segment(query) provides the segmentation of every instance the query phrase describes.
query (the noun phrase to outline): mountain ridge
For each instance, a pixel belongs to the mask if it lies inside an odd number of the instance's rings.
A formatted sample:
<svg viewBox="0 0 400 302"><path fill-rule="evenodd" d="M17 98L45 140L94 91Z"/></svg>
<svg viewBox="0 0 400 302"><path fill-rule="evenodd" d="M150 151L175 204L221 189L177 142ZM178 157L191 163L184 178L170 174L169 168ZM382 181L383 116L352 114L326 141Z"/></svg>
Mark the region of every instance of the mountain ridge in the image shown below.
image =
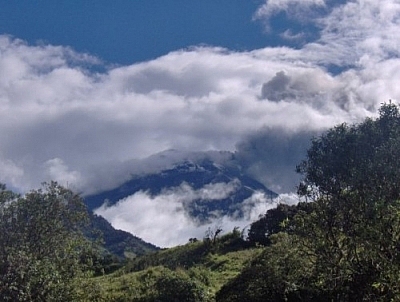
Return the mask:
<svg viewBox="0 0 400 302"><path fill-rule="evenodd" d="M238 165L233 164L229 162L226 164L214 162L211 158L206 158L194 160L186 159L173 165L169 168L164 169L158 173L152 173L145 175L132 175L131 179L125 182L116 188L85 197L85 202L90 210L95 210L103 205L107 207L113 206L122 200L139 192L145 192L153 197L172 189L187 186L198 194L199 196L193 198L192 202L188 202L185 206L189 214L203 222L207 220L207 214L215 211L219 211L221 215L233 215L233 213L244 201L252 196L256 192L262 192L270 199L276 198L278 194L268 189L264 185L253 178L243 173ZM217 197L213 196L218 194L222 196ZM214 190L213 194L208 192Z"/></svg>

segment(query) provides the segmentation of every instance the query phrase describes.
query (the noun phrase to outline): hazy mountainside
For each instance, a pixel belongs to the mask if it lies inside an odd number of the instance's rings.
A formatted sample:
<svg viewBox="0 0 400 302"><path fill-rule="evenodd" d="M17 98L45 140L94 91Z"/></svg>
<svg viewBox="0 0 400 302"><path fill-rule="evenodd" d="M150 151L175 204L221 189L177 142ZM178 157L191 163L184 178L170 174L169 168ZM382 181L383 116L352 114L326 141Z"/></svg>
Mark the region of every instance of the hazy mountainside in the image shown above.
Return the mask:
<svg viewBox="0 0 400 302"><path fill-rule="evenodd" d="M92 213L89 214L90 222L90 231L100 231L100 238L102 239L104 248L109 252L117 256L122 257L126 257L131 258L137 256L143 255L150 252L153 252L159 249L154 244L148 243L137 237L128 232L122 230L118 230L112 227L112 226L107 220L102 217Z"/></svg>
<svg viewBox="0 0 400 302"><path fill-rule="evenodd" d="M189 202L185 203L185 209L191 216L199 221L206 221L210 215L215 215L222 216L227 215L239 217L243 214L241 207L242 203L248 199L256 192L262 192L269 200L278 197L276 193L268 189L262 184L254 179L241 173L240 167L232 165L226 165L212 161L211 159L205 158L198 160L185 160L159 172L145 175L133 175L131 179L118 187L114 189L86 197L85 202L92 211L106 203L107 207L114 205L120 200L141 191L153 196L156 196L170 190L184 186L196 192L195 196L190 196Z"/></svg>

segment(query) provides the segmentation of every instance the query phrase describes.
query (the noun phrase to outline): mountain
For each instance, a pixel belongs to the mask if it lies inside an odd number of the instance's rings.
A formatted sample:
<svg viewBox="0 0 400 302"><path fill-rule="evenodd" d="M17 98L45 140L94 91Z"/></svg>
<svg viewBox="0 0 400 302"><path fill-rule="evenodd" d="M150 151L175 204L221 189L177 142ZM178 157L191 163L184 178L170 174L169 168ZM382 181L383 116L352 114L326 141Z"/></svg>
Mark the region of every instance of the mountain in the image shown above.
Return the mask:
<svg viewBox="0 0 400 302"><path fill-rule="evenodd" d="M192 154L187 156L181 160L176 160L176 154L170 151L152 158L153 162L162 158L175 156L175 161L169 166L154 172L132 175L131 179L116 188L85 197L85 202L90 209L94 210L104 205L111 207L115 205L120 201L139 192L144 192L153 197L176 190L187 193L187 197L183 202L183 208L193 219L200 223L205 223L211 218L227 216L239 218L244 215L243 206L255 193L262 193L268 201L279 196L274 192L268 189L261 183L242 172L239 165L233 160L232 153L224 152L224 154L208 152Z"/></svg>
<svg viewBox="0 0 400 302"><path fill-rule="evenodd" d="M108 252L121 258L132 258L137 256L141 256L145 254L159 250L159 248L152 244L146 242L140 238L122 230L118 230L112 227L112 226L107 220L100 216L90 212L89 214L90 222L89 227L86 232L94 234L96 238L98 232L103 243L103 246Z"/></svg>

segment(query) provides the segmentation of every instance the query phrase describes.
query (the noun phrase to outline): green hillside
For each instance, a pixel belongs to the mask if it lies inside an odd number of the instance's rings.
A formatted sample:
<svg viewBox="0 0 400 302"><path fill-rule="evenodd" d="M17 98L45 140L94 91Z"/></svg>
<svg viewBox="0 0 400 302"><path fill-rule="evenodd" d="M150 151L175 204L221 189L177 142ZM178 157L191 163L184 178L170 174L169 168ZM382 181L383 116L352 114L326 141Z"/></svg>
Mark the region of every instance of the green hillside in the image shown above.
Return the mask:
<svg viewBox="0 0 400 302"><path fill-rule="evenodd" d="M215 296L222 286L234 278L257 256L261 253L262 249L254 247L250 248L248 243L242 239L239 230L234 231L214 240L207 239L190 243L143 256L130 261L122 268L112 274L96 278L103 288L105 296L108 301L215 301Z"/></svg>
<svg viewBox="0 0 400 302"><path fill-rule="evenodd" d="M96 235L94 239L100 238L107 253L109 253L122 259L125 258L131 258L159 250L159 248L154 245L143 240L125 231L115 229L106 219L89 211L89 222L86 230Z"/></svg>

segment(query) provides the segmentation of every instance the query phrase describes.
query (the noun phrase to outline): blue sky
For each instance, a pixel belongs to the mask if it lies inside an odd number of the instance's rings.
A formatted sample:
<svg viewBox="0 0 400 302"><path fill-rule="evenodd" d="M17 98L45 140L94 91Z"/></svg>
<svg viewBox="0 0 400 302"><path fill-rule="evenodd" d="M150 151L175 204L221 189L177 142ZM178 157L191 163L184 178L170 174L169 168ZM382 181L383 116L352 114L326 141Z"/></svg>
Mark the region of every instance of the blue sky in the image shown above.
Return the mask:
<svg viewBox="0 0 400 302"><path fill-rule="evenodd" d="M281 12L271 17L268 23L271 28L266 30L264 21L254 18L254 14L264 1L256 0L184 1L186 0L164 1L147 0L143 1L80 1L76 0L66 1L1 1L0 20L0 31L26 41L31 44L43 43L72 46L77 52L86 52L97 56L106 62L114 64L128 64L153 59L172 51L197 45L219 46L232 50L242 51L262 48L268 46L287 45L297 47L318 36L318 31L312 24L287 18L286 12ZM285 39L280 35L289 28L293 33L306 32L305 36L298 40ZM315 12L323 13L326 9L319 8Z"/></svg>
<svg viewBox="0 0 400 302"><path fill-rule="evenodd" d="M112 1L0 1L0 181L21 192L38 187L42 181L55 180L85 194L113 187L130 177L132 173L154 171L199 152L212 150L235 152L245 171L282 196L293 193L299 180L293 169L304 156L311 137L339 123L361 121L368 116L376 116L380 104L391 99L397 103L400 98L400 0L292 0ZM179 150L160 162L149 162L148 157L170 149Z"/></svg>
<svg viewBox="0 0 400 302"><path fill-rule="evenodd" d="M14 36L34 44L40 41L56 45L69 45L77 51L90 53L112 63L127 64L156 58L171 51L196 45L203 44L226 47L230 49L245 50L260 48L277 41L269 41L260 22L253 21L252 16L262 1L243 0L229 1L225 0L217 1L206 0L202 1L156 1L152 0L140 1L84 1L72 0L70 1L1 1L0 20L0 31Z"/></svg>

